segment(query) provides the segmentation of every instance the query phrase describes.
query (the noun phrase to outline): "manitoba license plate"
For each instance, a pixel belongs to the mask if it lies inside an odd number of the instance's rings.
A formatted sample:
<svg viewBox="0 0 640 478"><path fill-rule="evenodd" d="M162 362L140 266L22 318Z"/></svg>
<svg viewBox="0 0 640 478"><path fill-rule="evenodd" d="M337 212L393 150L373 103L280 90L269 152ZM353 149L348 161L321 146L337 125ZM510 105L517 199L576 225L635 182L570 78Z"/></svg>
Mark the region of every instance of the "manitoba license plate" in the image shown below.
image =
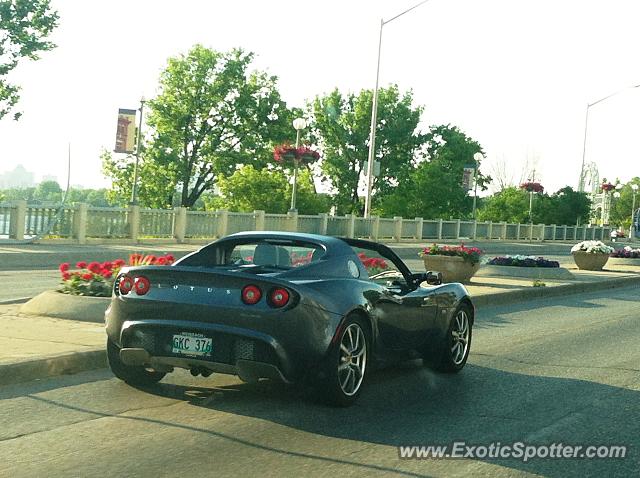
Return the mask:
<svg viewBox="0 0 640 478"><path fill-rule="evenodd" d="M183 332L184 333L173 335L172 346L172 353L195 356L210 356L212 351L212 338L207 338L200 334L195 334Z"/></svg>

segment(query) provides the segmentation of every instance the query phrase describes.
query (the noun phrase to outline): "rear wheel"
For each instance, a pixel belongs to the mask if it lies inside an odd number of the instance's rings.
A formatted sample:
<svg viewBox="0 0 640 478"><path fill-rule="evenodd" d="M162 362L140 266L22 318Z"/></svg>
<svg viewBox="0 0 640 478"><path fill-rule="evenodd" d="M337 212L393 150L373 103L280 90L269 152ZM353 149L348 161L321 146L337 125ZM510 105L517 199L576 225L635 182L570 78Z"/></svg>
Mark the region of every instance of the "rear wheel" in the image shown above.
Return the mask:
<svg viewBox="0 0 640 478"><path fill-rule="evenodd" d="M452 320L446 335L440 360L436 363L434 368L439 371L447 373L457 373L464 367L467 361L471 345L472 331L472 312L470 306L466 304L462 304L455 312Z"/></svg>
<svg viewBox="0 0 640 478"><path fill-rule="evenodd" d="M338 406L350 406L357 398L361 392L364 382L370 348L370 339L368 335L368 329L360 318L354 316L346 319L338 339L337 344L330 352L324 367L324 379L322 384L325 397L328 403Z"/></svg>
<svg viewBox="0 0 640 478"><path fill-rule="evenodd" d="M131 385L140 385L142 386L154 384L161 380L166 374L162 372L149 371L142 366L133 366L124 364L120 359L119 354L120 348L108 338L107 343L107 353L108 363L113 374L118 378Z"/></svg>

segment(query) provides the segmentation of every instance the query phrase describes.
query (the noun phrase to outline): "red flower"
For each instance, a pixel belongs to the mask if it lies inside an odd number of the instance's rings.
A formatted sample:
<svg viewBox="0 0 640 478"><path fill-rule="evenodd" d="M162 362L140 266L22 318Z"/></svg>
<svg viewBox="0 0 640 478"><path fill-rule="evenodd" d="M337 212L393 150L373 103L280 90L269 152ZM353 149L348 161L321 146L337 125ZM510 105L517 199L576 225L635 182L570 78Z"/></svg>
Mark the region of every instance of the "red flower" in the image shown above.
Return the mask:
<svg viewBox="0 0 640 478"><path fill-rule="evenodd" d="M108 270L103 270L101 275L106 279L108 279L112 277L112 272Z"/></svg>
<svg viewBox="0 0 640 478"><path fill-rule="evenodd" d="M158 258L156 262L157 265L165 265L167 262L167 258L162 256Z"/></svg>
<svg viewBox="0 0 640 478"><path fill-rule="evenodd" d="M100 263L94 261L88 264L87 269L92 272L98 274L100 273L102 268Z"/></svg>
<svg viewBox="0 0 640 478"><path fill-rule="evenodd" d="M167 263L173 263L175 260L174 256L171 254L166 254L165 257L167 261Z"/></svg>
<svg viewBox="0 0 640 478"><path fill-rule="evenodd" d="M102 269L105 270L111 270L113 267L113 263L109 261L106 261L101 264Z"/></svg>
<svg viewBox="0 0 640 478"><path fill-rule="evenodd" d="M62 273L62 280L65 281L69 280L71 278L71 274L65 271L65 272Z"/></svg>
<svg viewBox="0 0 640 478"><path fill-rule="evenodd" d="M60 263L59 269L61 273L64 273L68 271L70 267L70 264L66 262L61 264Z"/></svg>
<svg viewBox="0 0 640 478"><path fill-rule="evenodd" d="M83 269L87 267L87 262L83 261L81 261L77 263L76 266L77 267L81 269Z"/></svg>
<svg viewBox="0 0 640 478"><path fill-rule="evenodd" d="M121 268L126 262L122 259L118 259L114 261L113 262L113 267L116 268Z"/></svg>
<svg viewBox="0 0 640 478"><path fill-rule="evenodd" d="M86 281L90 281L93 277L93 274L91 273L86 273L82 274L81 278Z"/></svg>

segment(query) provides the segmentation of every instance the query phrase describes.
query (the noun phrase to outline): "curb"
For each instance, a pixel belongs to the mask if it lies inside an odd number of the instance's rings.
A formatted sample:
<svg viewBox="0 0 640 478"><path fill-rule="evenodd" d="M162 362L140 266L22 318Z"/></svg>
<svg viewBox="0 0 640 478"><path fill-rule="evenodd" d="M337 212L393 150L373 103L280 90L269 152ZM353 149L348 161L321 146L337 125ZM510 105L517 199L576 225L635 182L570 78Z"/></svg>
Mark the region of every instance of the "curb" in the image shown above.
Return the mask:
<svg viewBox="0 0 640 478"><path fill-rule="evenodd" d="M14 363L0 364L0 386L41 379L62 375L67 375L92 370L104 368L107 366L106 354L106 349L93 349L87 351L77 352Z"/></svg>
<svg viewBox="0 0 640 478"><path fill-rule="evenodd" d="M104 323L104 318L105 312L111 301L111 297L76 296L68 294L63 294L54 290L49 290L39 294L21 306L20 313L27 315L43 316L63 319L97 323Z"/></svg>
<svg viewBox="0 0 640 478"><path fill-rule="evenodd" d="M633 285L640 284L640 276L610 279L606 281L590 282L583 282L575 284L569 284L552 287L533 287L525 289L495 293L485 294L478 296L471 296L476 307L483 307L519 303L523 301L573 295L593 291L595 286L600 290L628 287Z"/></svg>
<svg viewBox="0 0 640 478"><path fill-rule="evenodd" d="M0 301L0 305L24 304L30 300L31 300L31 297L24 297L22 298L17 298L5 300Z"/></svg>

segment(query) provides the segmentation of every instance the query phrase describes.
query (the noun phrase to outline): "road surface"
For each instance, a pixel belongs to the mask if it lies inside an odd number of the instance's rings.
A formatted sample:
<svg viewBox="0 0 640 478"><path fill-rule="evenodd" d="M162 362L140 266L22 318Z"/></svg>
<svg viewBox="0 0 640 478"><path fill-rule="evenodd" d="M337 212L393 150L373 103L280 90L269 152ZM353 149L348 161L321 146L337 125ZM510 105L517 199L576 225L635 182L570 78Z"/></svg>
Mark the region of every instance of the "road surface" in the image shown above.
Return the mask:
<svg viewBox="0 0 640 478"><path fill-rule="evenodd" d="M252 386L223 375L194 379L187 373L174 373L146 392L117 381L106 370L0 388L0 476L275 476L533 476L636 476L640 465L640 330L637 305L640 298L639 288L629 288L478 311L470 362L459 376L443 376L428 371L417 361L391 367L371 375L361 400L350 409L333 409L316 402L312 393L263 382ZM628 446L625 459L545 459L517 460L484 458L399 460L399 445L450 445L455 441L484 446L522 442L526 444L619 445Z"/></svg>

